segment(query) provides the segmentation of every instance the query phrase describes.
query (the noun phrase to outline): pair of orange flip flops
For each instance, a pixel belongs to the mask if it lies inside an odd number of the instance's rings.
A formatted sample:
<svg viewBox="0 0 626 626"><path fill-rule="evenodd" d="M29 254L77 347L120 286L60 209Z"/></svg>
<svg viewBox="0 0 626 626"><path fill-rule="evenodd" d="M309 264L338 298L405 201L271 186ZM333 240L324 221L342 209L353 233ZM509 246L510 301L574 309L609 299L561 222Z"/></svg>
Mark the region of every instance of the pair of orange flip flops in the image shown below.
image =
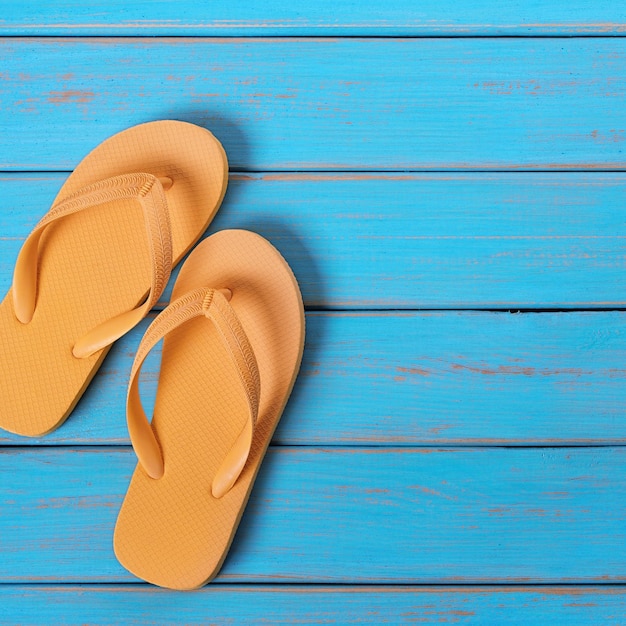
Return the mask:
<svg viewBox="0 0 626 626"><path fill-rule="evenodd" d="M266 240L250 231L230 230L211 235L193 250L179 272L170 302L149 327L139 345L130 376L126 409L130 438L139 459L115 526L114 547L118 561L138 577L167 588L188 589L200 587L217 575L232 540L263 457L295 381L304 346L304 315L301 295L292 271L277 250ZM86 157L66 181L51 208L27 238L17 258L11 290L0 305L0 427L17 434L40 437L63 424L98 369L112 343L136 325L158 301L173 268L202 235L221 204L227 185L228 165L223 147L209 131L183 121L160 121L135 126L106 140ZM145 355L163 338L162 359L152 424L145 415L139 393L139 375Z"/></svg>

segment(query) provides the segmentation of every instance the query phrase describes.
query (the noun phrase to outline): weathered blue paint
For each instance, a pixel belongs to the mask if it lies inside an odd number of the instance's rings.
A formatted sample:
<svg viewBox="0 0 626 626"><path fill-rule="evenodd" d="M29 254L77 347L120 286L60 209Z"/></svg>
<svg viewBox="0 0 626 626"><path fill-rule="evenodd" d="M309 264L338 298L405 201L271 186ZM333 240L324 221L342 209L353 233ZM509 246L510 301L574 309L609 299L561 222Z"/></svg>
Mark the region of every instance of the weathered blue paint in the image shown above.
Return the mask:
<svg viewBox="0 0 626 626"><path fill-rule="evenodd" d="M520 449L326 448L271 448L264 462L241 525L218 580L225 582L330 582L353 583L566 582L571 583L626 582L626 511L622 495L626 487L626 450L622 448ZM64 448L0 449L0 555L0 582L114 582L134 580L113 557L112 528L136 460L130 448ZM207 476L207 498L211 479Z"/></svg>
<svg viewBox="0 0 626 626"><path fill-rule="evenodd" d="M512 625L545 624L570 626L596 624L621 625L626 611L626 589L614 586L558 587L414 587L402 586L238 585L212 584L199 591L186 594L142 585L20 586L0 586L0 612L16 616L22 626L62 623L68 625L84 626L87 615L91 624L158 624L166 626L217 624L377 624L503 624Z"/></svg>
<svg viewBox="0 0 626 626"><path fill-rule="evenodd" d="M452 312L440 313L308 313L306 347L301 372L273 441L278 445L574 445L626 443L626 312L525 314ZM5 445L98 444L129 444L125 416L125 394L134 351L147 325L147 321L116 344L71 417L60 429L41 439L22 438L0 431L0 443ZM142 387L147 409L156 390L160 353L156 348L143 366Z"/></svg>
<svg viewBox="0 0 626 626"><path fill-rule="evenodd" d="M109 39L6 38L0 41L0 129L0 168L14 170L70 170L84 154L109 135L138 122L171 117L207 125L223 141L233 167L238 170L415 169L625 169L626 109L623 105L626 76L626 39L620 38L340 39Z"/></svg>
<svg viewBox="0 0 626 626"><path fill-rule="evenodd" d="M624 586L590 587L574 583L626 581L624 448L492 448L496 445L624 444L624 312L517 314L392 312L384 309L439 308L620 308L626 303L624 205L626 174L596 171L625 169L626 7L616 2L497 3L492 0L357 2L186 3L65 0L53 3L0 1L0 35L33 35L36 39L0 39L0 168L17 172L0 176L0 292L7 290L17 249L78 159L105 137L134 123L166 117L185 119L210 127L224 143L234 169L229 194L210 232L227 227L247 227L268 237L285 255L301 282L307 306L342 312L308 311L308 342L302 371L220 580L375 583L376 587L297 585L214 585L189 595L142 586L23 586L20 582L121 582L134 580L115 561L111 548L111 529L135 459L126 444L123 409L127 372L143 325L118 344L68 424L42 441L0 437L0 581L0 612L1 623L218 623L296 622L593 624L625 622ZM494 582L498 587L397 587L406 583ZM591 173L484 173L496 169L597 170ZM146 367L146 392L155 392L158 350ZM176 35L177 39L84 38L80 35ZM409 174L407 170L476 170L471 174ZM526 581L574 586L522 587L510 584ZM414 445L486 446L435 450ZM306 39L254 39L257 35L310 37ZM374 35L388 39L309 38ZM602 38L534 38L591 34ZM68 35L74 39L44 39L42 35ZM57 447L85 443L112 447Z"/></svg>
<svg viewBox="0 0 626 626"><path fill-rule="evenodd" d="M298 278L307 306L340 308L588 308L626 305L626 227L623 204L626 193L626 173L456 173L452 174L266 174L232 176L225 201L208 233L227 228L248 228L265 236L284 254ZM66 175L0 174L0 288L3 294L10 285L15 259L26 235L49 206Z"/></svg>
<svg viewBox="0 0 626 626"><path fill-rule="evenodd" d="M239 0L235 2L156 2L152 0L136 0L130 3L125 0L98 0L88 4L78 0L67 0L44 3L39 1L15 2L4 0L0 4L0 35L176 35L259 36L310 35L438 36L461 35L578 35L583 34L622 35L626 29L626 11L622 3L584 0L504 3L493 0L420 0L392 0L382 5L374 0L355 0L303 2L272 0L261 3L254 0Z"/></svg>

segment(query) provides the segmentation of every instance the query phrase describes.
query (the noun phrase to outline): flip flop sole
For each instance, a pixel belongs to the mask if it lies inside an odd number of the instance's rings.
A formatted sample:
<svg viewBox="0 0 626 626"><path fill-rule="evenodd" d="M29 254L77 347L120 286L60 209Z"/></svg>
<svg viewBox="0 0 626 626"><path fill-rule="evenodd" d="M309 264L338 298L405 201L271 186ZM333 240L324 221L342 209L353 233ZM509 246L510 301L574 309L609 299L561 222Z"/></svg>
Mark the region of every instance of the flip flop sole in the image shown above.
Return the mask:
<svg viewBox="0 0 626 626"><path fill-rule="evenodd" d="M235 230L218 232L198 245L182 267L173 292L173 299L203 286L232 291L230 303L241 323L255 354L260 375L260 407L250 454L242 473L232 489L221 498L212 497L211 484L217 470L245 423L248 408L237 371L212 323L202 317L189 321L167 335L163 342L162 362L152 425L163 454L165 470L162 479L151 479L140 465L135 470L116 525L114 543L116 557L128 570L146 581L174 589L190 589L202 586L217 574L227 553L243 512L263 457L289 396L299 369L304 343L304 311L300 291L290 268L277 250L263 238L248 231Z"/></svg>
<svg viewBox="0 0 626 626"><path fill-rule="evenodd" d="M150 259L146 229L139 203L133 200L116 200L66 217L48 228L41 239L37 302L34 316L27 325L15 319L11 290L0 305L0 428L22 435L41 436L60 426L70 413L97 370L108 350L104 349L87 358L75 358L71 351L77 339L102 322L139 304L150 288ZM172 232L173 259L176 264L203 233L220 205L226 189L228 169L225 153L219 142L209 131L189 123L166 120L138 125L110 137L85 157L60 190L56 200L66 197L82 187L106 178L132 172L144 172L173 179L173 185L166 191Z"/></svg>

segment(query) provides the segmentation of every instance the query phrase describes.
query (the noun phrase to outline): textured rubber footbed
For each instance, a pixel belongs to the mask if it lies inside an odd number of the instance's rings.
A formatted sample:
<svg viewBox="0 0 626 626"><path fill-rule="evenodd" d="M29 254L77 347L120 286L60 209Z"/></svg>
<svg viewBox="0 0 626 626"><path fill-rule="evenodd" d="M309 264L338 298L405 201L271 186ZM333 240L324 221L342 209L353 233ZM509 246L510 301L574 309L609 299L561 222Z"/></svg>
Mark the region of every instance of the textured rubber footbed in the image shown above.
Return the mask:
<svg viewBox="0 0 626 626"><path fill-rule="evenodd" d="M10 290L0 306L0 427L18 434L37 436L54 430L65 420L98 368L108 349L83 359L74 358L71 351L77 339L102 322L139 304L150 288L150 259L145 223L139 203L133 200L117 200L64 218L47 229L40 243L38 292L35 312L32 321L24 326L16 319ZM175 182L166 193L171 223L174 262L178 262L202 234L221 203L226 188L228 168L225 153L217 140L209 131L189 123L168 120L138 125L113 136L101 144L85 157L60 190L58 200L84 186L105 178L132 172L142 172L169 177Z"/></svg>
<svg viewBox="0 0 626 626"><path fill-rule="evenodd" d="M130 571L142 579L169 588L190 589L202 586L217 574L229 548L263 457L290 393L299 368L304 344L304 312L300 291L290 268L275 248L263 238L246 230L221 231L199 244L182 267L172 295L175 299L198 287L230 288L233 295L230 301L249 339L258 363L261 383L260 408L250 455L242 473L232 489L219 500L211 495L211 484L216 471L244 425L248 409L238 374L212 323L205 318L196 318L167 335L163 341L162 360L152 425L164 457L165 471L162 478L153 480L140 465L135 470L116 524L114 543L116 557Z"/></svg>

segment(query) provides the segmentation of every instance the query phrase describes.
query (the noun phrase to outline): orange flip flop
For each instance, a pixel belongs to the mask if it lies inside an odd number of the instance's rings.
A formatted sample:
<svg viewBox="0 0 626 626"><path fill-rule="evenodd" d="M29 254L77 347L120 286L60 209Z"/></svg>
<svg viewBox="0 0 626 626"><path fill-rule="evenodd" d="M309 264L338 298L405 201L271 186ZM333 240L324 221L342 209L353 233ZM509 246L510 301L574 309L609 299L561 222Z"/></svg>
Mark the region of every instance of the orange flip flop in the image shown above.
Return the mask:
<svg viewBox="0 0 626 626"><path fill-rule="evenodd" d="M228 167L223 147L209 131L192 124L176 121L159 121L134 126L107 139L83 159L61 189L50 210L28 236L18 256L11 289L0 305L0 428L22 435L39 436L56 429L69 415L104 358L111 344L143 318L157 301L169 277L172 268L202 235L218 208L226 191Z"/></svg>
<svg viewBox="0 0 626 626"><path fill-rule="evenodd" d="M139 460L117 520L114 538L114 550L120 563L135 575L151 583L174 589L192 589L202 586L217 574L229 549L263 457L295 381L304 347L304 312L300 291L290 268L277 250L262 237L242 229L218 232L198 245L184 264L175 285L171 304L151 323L139 347L131 373L127 403L128 430ZM164 337L160 372L152 426L148 421L139 399L138 376L147 352Z"/></svg>

